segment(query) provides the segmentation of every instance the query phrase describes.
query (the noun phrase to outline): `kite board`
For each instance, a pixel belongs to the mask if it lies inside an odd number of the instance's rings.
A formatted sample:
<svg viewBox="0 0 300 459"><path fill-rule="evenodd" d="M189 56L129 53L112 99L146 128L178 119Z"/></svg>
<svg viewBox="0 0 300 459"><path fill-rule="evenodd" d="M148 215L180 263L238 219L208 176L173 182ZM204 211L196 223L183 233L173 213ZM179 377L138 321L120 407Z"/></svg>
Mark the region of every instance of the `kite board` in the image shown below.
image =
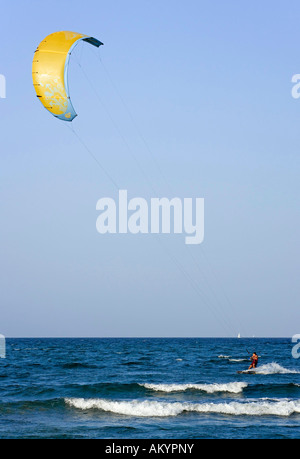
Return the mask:
<svg viewBox="0 0 300 459"><path fill-rule="evenodd" d="M257 374L257 372L252 370L245 370L243 371L239 371L236 373L241 374Z"/></svg>

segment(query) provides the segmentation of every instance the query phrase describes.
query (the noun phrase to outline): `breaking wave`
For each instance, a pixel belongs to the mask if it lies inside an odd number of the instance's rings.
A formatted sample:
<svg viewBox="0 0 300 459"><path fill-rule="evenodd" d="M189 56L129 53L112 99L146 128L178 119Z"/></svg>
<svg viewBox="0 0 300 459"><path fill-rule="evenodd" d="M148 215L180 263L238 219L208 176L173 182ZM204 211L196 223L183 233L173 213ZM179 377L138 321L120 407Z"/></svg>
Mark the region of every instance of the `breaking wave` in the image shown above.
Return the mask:
<svg viewBox="0 0 300 459"><path fill-rule="evenodd" d="M122 415L140 417L164 417L177 416L185 412L191 412L203 414L210 414L208 413L238 416L242 415L251 416L266 416L270 415L287 417L300 412L300 400L278 400L260 399L255 401L247 402L211 403L201 403L203 404L190 403L154 401L139 401L135 400L129 401L116 401L100 399L74 399L66 398L65 403L72 407L82 410L88 410L92 409Z"/></svg>
<svg viewBox="0 0 300 459"><path fill-rule="evenodd" d="M243 382L231 382L233 383L221 384L169 384L139 384L146 388L154 391L165 392L178 392L190 390L196 390L203 391L210 394L217 392L221 392L238 393L242 392L244 388L245 388L249 385Z"/></svg>

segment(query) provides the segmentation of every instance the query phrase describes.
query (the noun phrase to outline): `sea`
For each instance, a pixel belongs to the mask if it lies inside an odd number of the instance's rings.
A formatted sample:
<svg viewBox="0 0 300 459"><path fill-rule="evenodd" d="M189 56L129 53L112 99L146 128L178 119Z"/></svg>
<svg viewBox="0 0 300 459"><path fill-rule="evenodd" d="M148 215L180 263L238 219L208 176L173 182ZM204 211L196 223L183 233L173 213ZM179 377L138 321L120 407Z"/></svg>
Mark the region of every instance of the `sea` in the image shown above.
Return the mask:
<svg viewBox="0 0 300 459"><path fill-rule="evenodd" d="M5 358L0 358L0 439L7 439L175 439L300 439L300 360L292 338L85 338L6 338ZM236 372L248 369L250 355L255 351L260 358L256 374L239 374Z"/></svg>

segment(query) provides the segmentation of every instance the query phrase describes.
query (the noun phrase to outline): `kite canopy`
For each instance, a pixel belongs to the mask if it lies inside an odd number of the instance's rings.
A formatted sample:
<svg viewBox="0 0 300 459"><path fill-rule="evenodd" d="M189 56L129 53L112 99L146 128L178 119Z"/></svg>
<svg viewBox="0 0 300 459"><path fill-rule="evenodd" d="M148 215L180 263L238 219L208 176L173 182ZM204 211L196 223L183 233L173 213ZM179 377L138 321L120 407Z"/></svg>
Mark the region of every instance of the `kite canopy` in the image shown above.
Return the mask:
<svg viewBox="0 0 300 459"><path fill-rule="evenodd" d="M99 40L89 36L77 33L66 31L62 31L48 35L39 45L35 52L32 67L33 84L38 97L45 108L56 117L65 121L71 121L77 116L70 99L68 84L68 70L69 60L72 50L79 41L83 40L96 47L103 45Z"/></svg>

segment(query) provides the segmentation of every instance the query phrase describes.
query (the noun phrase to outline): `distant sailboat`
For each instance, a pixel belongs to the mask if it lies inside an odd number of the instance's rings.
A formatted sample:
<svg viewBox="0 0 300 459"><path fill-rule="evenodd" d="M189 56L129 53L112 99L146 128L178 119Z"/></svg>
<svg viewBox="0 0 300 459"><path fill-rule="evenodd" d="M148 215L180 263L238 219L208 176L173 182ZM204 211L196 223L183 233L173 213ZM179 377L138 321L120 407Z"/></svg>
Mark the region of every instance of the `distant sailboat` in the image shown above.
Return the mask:
<svg viewBox="0 0 300 459"><path fill-rule="evenodd" d="M241 334L239 332L237 338L241 338Z"/></svg>

